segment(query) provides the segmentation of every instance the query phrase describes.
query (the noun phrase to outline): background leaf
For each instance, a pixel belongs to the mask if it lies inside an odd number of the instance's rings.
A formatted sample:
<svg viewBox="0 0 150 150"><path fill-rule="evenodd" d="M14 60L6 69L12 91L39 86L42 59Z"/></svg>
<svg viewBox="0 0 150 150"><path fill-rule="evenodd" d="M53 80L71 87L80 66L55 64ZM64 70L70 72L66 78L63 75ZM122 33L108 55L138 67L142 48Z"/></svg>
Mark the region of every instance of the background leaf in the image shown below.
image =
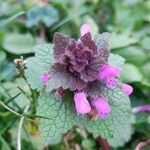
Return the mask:
<svg viewBox="0 0 150 150"><path fill-rule="evenodd" d="M125 64L122 71L121 75L121 79L125 82L129 83L132 82L140 82L142 79L142 75L136 66L135 66L131 64Z"/></svg>
<svg viewBox="0 0 150 150"><path fill-rule="evenodd" d="M15 65L11 63L7 60L6 59L6 53L2 51L0 51L0 81L7 80L12 80L15 75L16 75L15 66Z"/></svg>
<svg viewBox="0 0 150 150"><path fill-rule="evenodd" d="M11 23L20 16L24 14L26 12L22 11L20 12L19 12L16 14L15 14L7 19L1 21L0 24L0 29L4 28L5 27Z"/></svg>
<svg viewBox="0 0 150 150"><path fill-rule="evenodd" d="M27 54L32 52L33 47L36 43L36 42L32 36L32 35L28 33L26 34L12 33L10 34L6 34L4 38L3 46L7 52L8 52L19 55L20 54Z"/></svg>
<svg viewBox="0 0 150 150"><path fill-rule="evenodd" d="M108 60L108 63L117 67L122 68L124 64L125 60L124 58L116 54L110 53Z"/></svg>
<svg viewBox="0 0 150 150"><path fill-rule="evenodd" d="M59 17L58 13L56 9L50 6L41 6L43 7L37 6L36 6L32 7L32 8L28 10L27 15L27 21L26 23L28 27L31 27L37 25L41 22L45 24L48 27L52 25L53 24L58 21Z"/></svg>
<svg viewBox="0 0 150 150"><path fill-rule="evenodd" d="M50 67L53 63L54 62L52 54L53 52L52 47L54 47L50 44L45 44L47 45L40 45L35 47L33 51L35 52L35 56L37 57L28 58L27 61L27 69L25 71L25 75L29 84L30 84L33 89L42 89L43 87L43 86L40 81L40 75L44 73L47 73L48 72Z"/></svg>
<svg viewBox="0 0 150 150"><path fill-rule="evenodd" d="M126 33L116 34L118 33L113 33L111 34L110 45L111 49L113 49L127 46L133 44L137 42L136 39L135 40L132 36L131 38L128 32L124 32Z"/></svg>

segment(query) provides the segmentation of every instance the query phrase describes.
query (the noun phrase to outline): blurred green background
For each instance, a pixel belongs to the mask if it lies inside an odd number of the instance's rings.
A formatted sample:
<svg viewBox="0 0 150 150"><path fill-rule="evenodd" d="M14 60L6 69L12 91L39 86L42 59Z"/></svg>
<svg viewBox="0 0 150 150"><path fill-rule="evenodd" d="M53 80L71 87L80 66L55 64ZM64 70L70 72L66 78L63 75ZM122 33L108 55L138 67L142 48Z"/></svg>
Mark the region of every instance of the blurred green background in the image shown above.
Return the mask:
<svg viewBox="0 0 150 150"><path fill-rule="evenodd" d="M14 59L19 59L21 55L25 59L33 55L32 49L36 44L52 42L53 36L55 32L61 32L76 38L80 37L80 26L84 23L90 24L92 28L92 36L106 31L111 33L110 46L112 52L121 56L126 60L123 69L121 77L123 81L133 86L134 90L133 94L131 96L132 107L150 103L150 0L4 0L0 0L0 100L8 106L16 111L21 113L26 103L29 99L30 92L29 87L25 80L16 73ZM38 130L39 118L34 116L31 112L33 121L25 120L22 131L22 149L25 150L63 150L67 149L78 150L94 150L101 149L99 142L88 133L79 129L72 129L64 138L60 144L47 146L42 145ZM19 118L0 106L0 150L16 150L16 145L17 131ZM150 138L150 117L149 113L137 113L135 122L133 126L133 135L129 142L118 148L114 148L114 150L133 150L137 144L142 141Z"/></svg>

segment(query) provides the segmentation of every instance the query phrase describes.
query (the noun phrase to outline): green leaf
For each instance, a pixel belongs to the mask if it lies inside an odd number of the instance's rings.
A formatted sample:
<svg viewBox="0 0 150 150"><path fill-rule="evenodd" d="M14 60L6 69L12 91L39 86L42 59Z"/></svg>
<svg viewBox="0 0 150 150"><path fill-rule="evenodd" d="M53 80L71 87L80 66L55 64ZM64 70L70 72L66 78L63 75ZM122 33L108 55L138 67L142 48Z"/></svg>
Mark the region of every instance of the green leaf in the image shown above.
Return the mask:
<svg viewBox="0 0 150 150"><path fill-rule="evenodd" d="M15 75L16 75L15 68L14 64L11 63L6 60L4 61L0 64L0 81L5 80L12 80Z"/></svg>
<svg viewBox="0 0 150 150"><path fill-rule="evenodd" d="M96 147L96 142L94 140L90 139L83 139L82 144L83 148L87 150L94 150L95 148L93 147Z"/></svg>
<svg viewBox="0 0 150 150"><path fill-rule="evenodd" d="M144 73L147 78L149 78L150 73L150 62L148 60L148 62L144 64L143 69ZM150 80L150 79L149 79L149 80Z"/></svg>
<svg viewBox="0 0 150 150"><path fill-rule="evenodd" d="M43 142L46 144L51 143L49 144L54 144L60 142L61 138L61 136L69 130L74 126L78 126L88 130L88 131L92 133L96 136L102 136L106 138L111 145L115 147L118 146L122 145L129 140L132 132L131 125L131 124L133 120L131 110L130 102L128 97L118 88L117 88L112 91L102 86L100 90L102 96L109 100L111 107L112 112L110 113L109 117L103 120L99 119L95 121L91 120L84 116L77 116L73 102L73 96L67 93L64 97L62 101L58 101L55 97L55 93L46 93L43 91L40 92L40 98L39 96L38 104L37 115L44 116L51 119L41 119L40 126L40 130Z"/></svg>
<svg viewBox="0 0 150 150"><path fill-rule="evenodd" d="M0 81L5 80L12 80L13 78L16 74L15 69L15 65L11 63L7 60L6 59L6 53L2 51L0 51Z"/></svg>
<svg viewBox="0 0 150 150"><path fill-rule="evenodd" d="M143 73L144 76L142 80L142 84L146 86L150 87L150 77L149 79L150 71L150 62L148 62L144 64L142 69L144 74Z"/></svg>
<svg viewBox="0 0 150 150"><path fill-rule="evenodd" d="M33 47L36 43L32 36L30 36L32 35L28 33L26 34L12 33L10 34L6 34L4 38L3 46L6 51L11 53L19 55L22 54L27 54L32 52Z"/></svg>
<svg viewBox="0 0 150 150"><path fill-rule="evenodd" d="M150 119L149 113L141 112L143 113L139 113L135 114L136 122L134 125L134 128L137 132L142 133L148 136L149 138L150 134L150 126L149 117Z"/></svg>
<svg viewBox="0 0 150 150"><path fill-rule="evenodd" d="M57 29L70 21L75 19L83 15L92 11L93 11L93 8L85 7L83 7L83 8L77 11L77 9L75 12L71 12L71 14L69 11L69 15L56 24L52 29L52 31L56 30Z"/></svg>
<svg viewBox="0 0 150 150"><path fill-rule="evenodd" d="M144 37L144 38L141 42L141 46L145 49L149 50L150 48L149 46L150 42L150 36L148 36Z"/></svg>
<svg viewBox="0 0 150 150"><path fill-rule="evenodd" d="M46 74L49 70L50 66L54 63L53 57L52 53L53 55L53 50L52 48L53 46L49 44L45 44L45 45L36 46L33 51L35 52L35 57L32 57L27 59L27 66L26 64L27 69L25 71L25 75L29 84L31 85L31 88L36 89L42 89L43 87L43 85L41 83L39 79L41 74L46 72Z"/></svg>
<svg viewBox="0 0 150 150"><path fill-rule="evenodd" d="M0 83L0 98L3 97L4 97L5 101L5 103L9 102L8 106L9 106L16 110L16 111L21 110L23 109L21 108L24 108L29 101L29 98L26 95L30 95L29 96L31 95L30 90L27 83L21 78L18 78L12 82L8 82ZM22 91L18 88L20 88L27 94L22 93Z"/></svg>
<svg viewBox="0 0 150 150"><path fill-rule="evenodd" d="M108 63L117 67L122 68L124 64L125 60L124 58L116 54L110 53L108 60Z"/></svg>
<svg viewBox="0 0 150 150"><path fill-rule="evenodd" d="M47 94L43 92L40 92L40 96L38 102L37 116L38 115L42 115L51 119L47 120L49 119L41 119L40 128L40 130L43 142L46 144L50 143L53 144L60 142L62 135L66 133L69 130L76 124L80 122L78 121L80 118L76 116L75 112L73 112L73 107L71 104L71 100L70 98L66 96L63 101L60 101L56 100L55 95L54 93Z"/></svg>
<svg viewBox="0 0 150 150"><path fill-rule="evenodd" d="M103 120L100 119L96 121L88 120L87 125L87 130L97 136L101 135L103 137L107 139L111 146L112 145L114 147L120 146L127 142L130 138L132 131L131 125L134 120L131 110L130 101L128 97L118 88L111 90L107 88L102 86L100 89L101 96L108 100L111 107L111 112L108 118L107 118Z"/></svg>
<svg viewBox="0 0 150 150"><path fill-rule="evenodd" d="M113 33L111 34L110 45L111 49L113 49L127 46L133 44L137 42L136 39L135 40L132 36L131 38L128 32L125 33L117 34L118 33Z"/></svg>
<svg viewBox="0 0 150 150"><path fill-rule="evenodd" d="M121 79L125 82L129 83L134 82L140 82L142 79L142 74L140 72L137 67L131 64L125 64L122 71L121 75Z"/></svg>
<svg viewBox="0 0 150 150"><path fill-rule="evenodd" d="M147 56L144 51L140 48L135 46L130 46L128 47L115 50L116 53L120 55L126 59L126 62L131 63L138 65L140 65L144 62L145 62Z"/></svg>
<svg viewBox="0 0 150 150"><path fill-rule="evenodd" d="M2 150L11 150L10 146L9 145L1 135L0 136L0 141L2 145Z"/></svg>
<svg viewBox="0 0 150 150"><path fill-rule="evenodd" d="M20 12L19 12L16 14L12 16L7 19L1 21L0 24L0 29L1 29L7 26L8 25L9 25L16 19L20 16L24 14L26 12L22 11Z"/></svg>
<svg viewBox="0 0 150 150"><path fill-rule="evenodd" d="M45 6L41 7L37 6L32 7L29 11L28 9L27 16L27 26L30 27L35 26L33 25L37 25L41 22L40 21L46 25L48 27L52 25L53 24L58 21L59 18L57 10L50 6Z"/></svg>
<svg viewBox="0 0 150 150"><path fill-rule="evenodd" d="M2 51L0 51L0 63L1 65L2 61L4 61L6 57L6 53Z"/></svg>

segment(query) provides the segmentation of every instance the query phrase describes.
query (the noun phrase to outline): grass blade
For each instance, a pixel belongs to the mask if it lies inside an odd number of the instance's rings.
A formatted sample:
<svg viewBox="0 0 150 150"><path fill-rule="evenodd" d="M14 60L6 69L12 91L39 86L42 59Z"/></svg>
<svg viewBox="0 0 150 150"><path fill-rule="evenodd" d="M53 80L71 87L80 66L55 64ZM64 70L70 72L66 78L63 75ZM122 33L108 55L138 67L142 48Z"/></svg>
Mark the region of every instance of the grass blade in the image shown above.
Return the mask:
<svg viewBox="0 0 150 150"><path fill-rule="evenodd" d="M10 146L8 144L2 136L0 134L0 140L2 144L4 149L7 150L11 150Z"/></svg>
<svg viewBox="0 0 150 150"><path fill-rule="evenodd" d="M8 18L1 21L0 24L0 29L4 28L5 27L11 23L20 16L26 13L23 11L21 11L16 14Z"/></svg>

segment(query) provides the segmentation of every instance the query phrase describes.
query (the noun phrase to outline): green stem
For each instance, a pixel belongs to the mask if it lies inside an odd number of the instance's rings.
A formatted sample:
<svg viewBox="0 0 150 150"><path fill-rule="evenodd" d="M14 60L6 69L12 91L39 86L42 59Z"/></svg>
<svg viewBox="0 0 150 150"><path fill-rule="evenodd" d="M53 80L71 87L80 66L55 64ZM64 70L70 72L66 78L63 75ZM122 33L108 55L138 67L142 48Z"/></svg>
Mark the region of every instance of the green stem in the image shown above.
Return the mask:
<svg viewBox="0 0 150 150"><path fill-rule="evenodd" d="M32 103L33 109L32 113L35 114L36 112L37 102L37 98L36 93L31 87L28 83L28 82L25 76L24 75L23 71L20 71L20 75L25 81L28 85L31 93Z"/></svg>
<svg viewBox="0 0 150 150"><path fill-rule="evenodd" d="M8 91L2 83L0 84L3 89L5 92L9 97L9 99L12 99L12 97ZM16 107L17 107L17 108L21 113L22 111L22 110L19 106L15 101L12 101L13 106Z"/></svg>

